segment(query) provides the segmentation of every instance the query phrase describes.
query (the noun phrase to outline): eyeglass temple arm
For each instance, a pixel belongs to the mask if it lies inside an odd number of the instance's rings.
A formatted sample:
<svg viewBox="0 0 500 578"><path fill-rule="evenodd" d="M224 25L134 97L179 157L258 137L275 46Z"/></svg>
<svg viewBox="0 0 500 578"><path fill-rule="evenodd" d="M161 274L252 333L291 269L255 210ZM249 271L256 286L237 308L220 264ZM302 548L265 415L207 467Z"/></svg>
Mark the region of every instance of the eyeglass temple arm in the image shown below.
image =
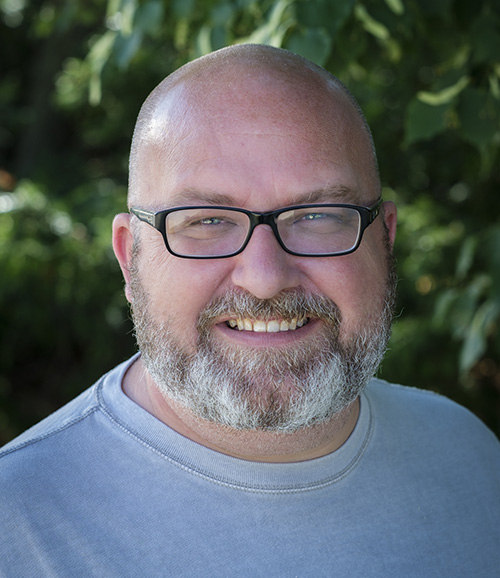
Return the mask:
<svg viewBox="0 0 500 578"><path fill-rule="evenodd" d="M145 210L136 208L132 208L131 207L130 212L136 216L142 221L144 221L151 225L151 226L155 227L155 214L150 211Z"/></svg>
<svg viewBox="0 0 500 578"><path fill-rule="evenodd" d="M368 224L370 224L376 219L380 212L382 203L383 203L383 199L381 197L369 210L369 217Z"/></svg>

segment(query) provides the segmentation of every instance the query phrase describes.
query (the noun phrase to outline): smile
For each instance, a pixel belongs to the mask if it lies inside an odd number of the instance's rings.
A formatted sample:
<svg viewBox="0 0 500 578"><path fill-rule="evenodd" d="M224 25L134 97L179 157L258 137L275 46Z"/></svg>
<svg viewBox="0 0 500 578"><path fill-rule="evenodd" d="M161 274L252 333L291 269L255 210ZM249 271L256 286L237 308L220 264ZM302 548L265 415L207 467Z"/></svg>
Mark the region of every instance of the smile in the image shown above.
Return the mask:
<svg viewBox="0 0 500 578"><path fill-rule="evenodd" d="M305 317L293 318L289 320L272 320L268 321L258 320L254 320L246 318L229 319L226 323L230 328L241 331L276 333L296 330L308 323L309 319Z"/></svg>

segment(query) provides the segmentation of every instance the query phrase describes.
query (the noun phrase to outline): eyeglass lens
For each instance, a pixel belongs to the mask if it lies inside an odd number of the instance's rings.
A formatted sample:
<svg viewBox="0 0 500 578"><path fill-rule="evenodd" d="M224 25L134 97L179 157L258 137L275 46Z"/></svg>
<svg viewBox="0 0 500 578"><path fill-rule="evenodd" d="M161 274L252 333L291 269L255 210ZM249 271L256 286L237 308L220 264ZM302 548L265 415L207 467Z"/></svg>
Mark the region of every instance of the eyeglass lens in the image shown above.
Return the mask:
<svg viewBox="0 0 500 578"><path fill-rule="evenodd" d="M184 256L223 256L237 252L243 245L247 239L251 224L249 216L244 213L228 209L203 208L199 209L183 209L169 213L166 218L166 233L169 246L174 253ZM345 207L327 207L313 206L288 210L280 214L276 219L277 229L282 242L290 251L301 254L311 255L343 253L356 247L360 230L361 219L358 210Z"/></svg>

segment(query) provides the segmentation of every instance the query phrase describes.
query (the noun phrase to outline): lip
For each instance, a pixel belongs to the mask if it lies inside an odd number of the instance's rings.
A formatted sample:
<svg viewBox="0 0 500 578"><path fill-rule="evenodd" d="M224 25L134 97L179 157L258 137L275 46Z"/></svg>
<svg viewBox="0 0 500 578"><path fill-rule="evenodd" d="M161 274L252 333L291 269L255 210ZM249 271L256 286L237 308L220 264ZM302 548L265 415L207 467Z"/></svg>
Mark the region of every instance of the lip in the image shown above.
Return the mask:
<svg viewBox="0 0 500 578"><path fill-rule="evenodd" d="M262 347L276 347L288 345L300 342L302 339L306 338L316 331L322 320L315 318L310 318L308 322L301 327L294 330L275 332L260 332L239 330L228 327L226 320L222 320L214 326L214 330L223 338L234 343L257 348Z"/></svg>

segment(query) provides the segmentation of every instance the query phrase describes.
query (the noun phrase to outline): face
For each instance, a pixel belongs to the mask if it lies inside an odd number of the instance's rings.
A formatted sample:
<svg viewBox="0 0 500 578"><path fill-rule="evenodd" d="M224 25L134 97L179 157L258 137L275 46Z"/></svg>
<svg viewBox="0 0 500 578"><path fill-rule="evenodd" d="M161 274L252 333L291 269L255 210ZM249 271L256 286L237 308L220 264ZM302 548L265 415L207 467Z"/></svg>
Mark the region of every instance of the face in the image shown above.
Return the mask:
<svg viewBox="0 0 500 578"><path fill-rule="evenodd" d="M133 223L140 245L128 264L131 272L129 289L139 345L148 371L165 395L175 398L201 417L241 429L263 428L289 432L327 419L354 400L379 365L388 338L394 291L389 244L394 230L395 214L392 205L385 207L389 236L380 216L366 231L358 251L342 257L308 258L289 255L281 249L268 226L258 226L244 252L234 257L214 260L179 259L167 253L161 235L145 224ZM330 115L303 114L303 102L283 102L282 93L257 84L246 87L244 102L227 93L210 104L210 112L202 105L188 117L189 93L171 94L166 106L170 107L169 144L165 145L165 133L151 134L143 156L143 208L155 209L194 204L228 205L258 211L268 211L291 205L315 202L343 202L367 205L377 200L378 192L366 163L367 144L360 128L340 98Z"/></svg>

